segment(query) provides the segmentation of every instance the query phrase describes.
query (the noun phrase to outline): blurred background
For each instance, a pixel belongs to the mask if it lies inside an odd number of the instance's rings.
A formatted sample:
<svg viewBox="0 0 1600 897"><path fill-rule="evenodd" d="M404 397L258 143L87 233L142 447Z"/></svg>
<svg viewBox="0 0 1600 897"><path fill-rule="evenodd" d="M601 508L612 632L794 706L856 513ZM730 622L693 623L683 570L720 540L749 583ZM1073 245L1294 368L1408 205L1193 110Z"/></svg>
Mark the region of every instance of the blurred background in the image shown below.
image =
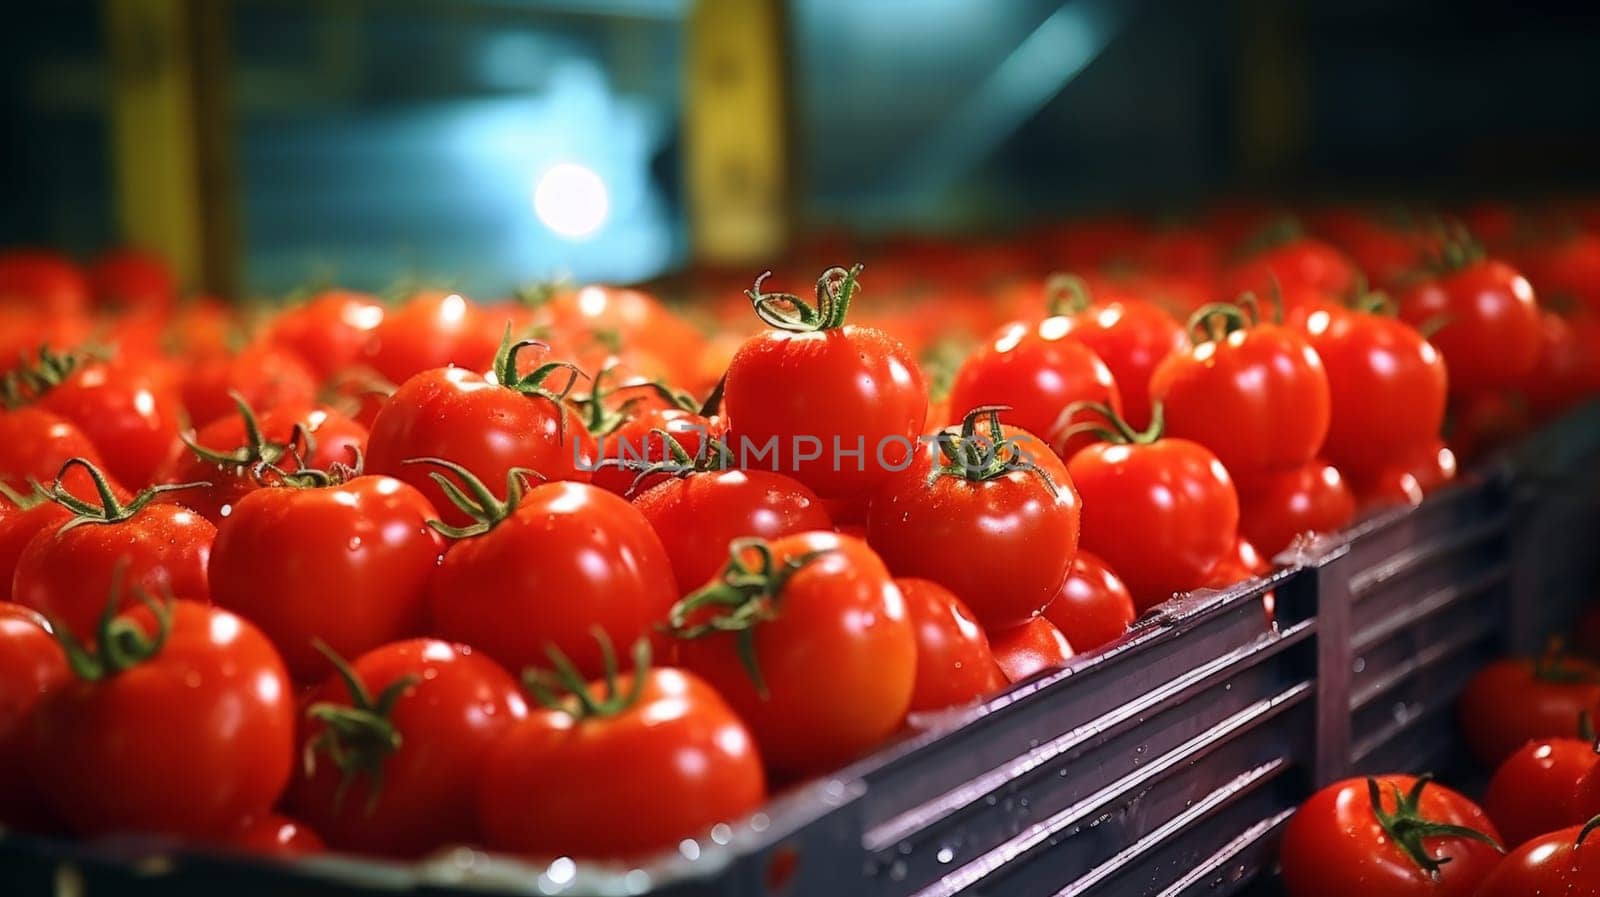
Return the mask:
<svg viewBox="0 0 1600 897"><path fill-rule="evenodd" d="M629 283L701 264L760 262L818 234L916 232L1003 234L1041 220L1115 207L1168 214L1228 196L1443 198L1538 195L1591 188L1600 174L1600 80L1592 76L1600 6L1583 2L1288 0L479 0L76 0L32 6L0 31L0 245L37 244L87 254L124 240L166 253L189 284L228 294L270 294L330 281L374 291L413 277L488 296L552 274Z"/></svg>

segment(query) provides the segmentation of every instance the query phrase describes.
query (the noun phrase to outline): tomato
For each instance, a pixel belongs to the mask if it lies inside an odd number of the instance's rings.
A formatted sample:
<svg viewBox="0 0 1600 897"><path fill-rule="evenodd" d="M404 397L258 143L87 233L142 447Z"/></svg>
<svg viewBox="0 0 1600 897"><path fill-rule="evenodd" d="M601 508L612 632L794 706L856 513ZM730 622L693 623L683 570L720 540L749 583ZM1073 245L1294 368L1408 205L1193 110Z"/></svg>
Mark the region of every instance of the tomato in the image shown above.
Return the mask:
<svg viewBox="0 0 1600 897"><path fill-rule="evenodd" d="M304 485L284 485L255 490L244 496L218 528L207 571L217 603L254 621L277 646L293 679L313 682L331 669L313 640L320 640L342 656L354 656L425 629L427 582L444 550L444 539L427 524L438 514L419 490L385 476L359 476L339 483L311 474Z"/></svg>
<svg viewBox="0 0 1600 897"><path fill-rule="evenodd" d="M1206 445L1233 474L1304 465L1318 454L1329 430L1331 396L1328 378L1320 358L1305 337L1290 328L1266 322L1252 322L1250 310L1237 306L1212 305L1201 309L1191 320L1193 329L1210 329L1189 352L1170 355L1156 368L1150 383L1151 398L1164 407L1166 434Z"/></svg>
<svg viewBox="0 0 1600 897"><path fill-rule="evenodd" d="M315 400L317 389L316 376L308 365L296 354L269 343L257 342L234 354L211 354L195 361L182 385L183 402L194 426L201 427L235 412L237 396L253 408L268 409L287 404L308 405Z"/></svg>
<svg viewBox="0 0 1600 897"><path fill-rule="evenodd" d="M48 623L35 612L20 605L0 601L0 825L35 830L49 826L39 785L27 775L25 765L28 749L28 728L32 712L44 697L69 682L71 675L66 656L52 634Z"/></svg>
<svg viewBox="0 0 1600 897"><path fill-rule="evenodd" d="M322 838L305 825L276 813L269 812L248 819L216 842L218 846L266 857L288 858L320 853L326 849Z"/></svg>
<svg viewBox="0 0 1600 897"><path fill-rule="evenodd" d="M443 528L454 540L428 584L428 600L435 634L474 646L511 668L548 665L547 646L561 650L588 677L603 672L603 657L591 633L598 627L614 643L630 644L664 621L678 594L663 543L642 514L624 499L587 484L556 482L525 489L514 475L502 502L486 486L458 465L445 464L473 497L463 505L477 522L468 528Z"/></svg>
<svg viewBox="0 0 1600 897"><path fill-rule="evenodd" d="M1531 741L1520 747L1498 766L1484 795L1483 806L1503 836L1508 847L1520 845L1544 833L1586 821L1574 803L1580 783L1600 759L1591 740L1573 737L1554 737Z"/></svg>
<svg viewBox="0 0 1600 897"><path fill-rule="evenodd" d="M0 515L0 601L9 602L16 565L24 548L36 533L43 529L57 525L71 517L71 512L61 505L49 500L43 490L14 495L20 501L13 507L8 507Z"/></svg>
<svg viewBox="0 0 1600 897"><path fill-rule="evenodd" d="M478 779L476 810L489 848L546 859L557 856L591 859L636 858L677 845L684 838L703 837L715 824L739 820L760 807L766 794L764 773L751 734L713 688L694 674L676 669L649 669L648 653L636 652L636 670L620 676L611 664L602 679L589 684L575 677L556 680L569 693L561 694L541 685L545 706L514 725L489 748Z"/></svg>
<svg viewBox="0 0 1600 897"><path fill-rule="evenodd" d="M476 842L479 834L472 799L479 771L493 742L528 714L515 679L489 658L467 647L433 639L416 639L384 645L343 664L312 694L301 742L307 770L291 783L285 804L336 849L410 858L446 845Z"/></svg>
<svg viewBox="0 0 1600 897"><path fill-rule="evenodd" d="M933 580L956 593L988 629L1019 625L1037 615L1060 590L1079 543L1080 500L1064 464L1039 440L1016 428L1000 425L997 409L975 409L960 426L943 430L939 442L921 446L909 466L894 475L872 499L867 520L867 540L896 575ZM978 424L986 417L986 432Z"/></svg>
<svg viewBox="0 0 1600 897"><path fill-rule="evenodd" d="M471 521L448 498L426 469L406 462L421 458L442 458L460 464L484 482L499 487L515 467L530 470L548 480L588 480L595 465L594 441L565 399L578 373L563 362L548 362L523 375L517 367L520 351L536 344L531 341L511 343L508 334L495 361L496 381L460 368L439 368L421 372L401 385L375 418L367 449L367 471L394 476L418 488L453 526ZM556 391L551 391L563 376L569 379Z"/></svg>
<svg viewBox="0 0 1600 897"><path fill-rule="evenodd" d="M1527 259L1528 277L1540 296L1551 298L1558 303L1574 305L1592 312L1600 312L1600 234L1579 232L1535 252Z"/></svg>
<svg viewBox="0 0 1600 897"><path fill-rule="evenodd" d="M873 328L843 324L861 269L829 269L818 282L816 309L790 294L762 294L760 279L749 294L760 317L775 328L748 339L735 354L726 374L724 401L732 449L740 467L758 466L795 477L825 499L860 495L875 489L910 455L925 418L928 393L913 357L897 340ZM784 304L799 311L779 311Z"/></svg>
<svg viewBox="0 0 1600 897"><path fill-rule="evenodd" d="M668 442L656 430L667 432L689 458L697 458L719 426L690 406L689 399L651 381L627 383L614 389L604 390L601 384L612 372L608 369L596 374L591 392L579 402L585 410L587 429L596 436L598 463L592 477L594 485L630 499L665 479L665 475L650 475L640 480L641 465L670 461L672 454Z"/></svg>
<svg viewBox="0 0 1600 897"><path fill-rule="evenodd" d="M1457 467L1455 453L1440 441L1436 440L1428 444L1402 454L1370 477L1351 481L1360 507L1373 507L1389 505L1414 506L1420 503L1425 495L1445 485L1456 477Z"/></svg>
<svg viewBox="0 0 1600 897"><path fill-rule="evenodd" d="M1240 472L1235 478L1240 504L1240 532L1257 548L1268 556L1275 556L1292 545L1303 534L1330 534L1342 530L1355 519L1356 498L1337 468L1319 459L1297 467L1260 473Z"/></svg>
<svg viewBox="0 0 1600 897"><path fill-rule="evenodd" d="M1538 362L1519 388L1527 403L1530 417L1537 422L1547 421L1600 392L1600 314L1585 311L1568 318L1546 310L1541 316L1541 348Z"/></svg>
<svg viewBox="0 0 1600 897"><path fill-rule="evenodd" d="M247 817L268 812L284 788L294 762L295 706L290 684L272 644L248 621L207 605L183 600L138 606L116 619L105 617L97 633L98 649L70 648L79 679L49 693L37 707L31 725L29 772L44 784L50 808L74 833L158 832L206 838L231 829Z"/></svg>
<svg viewBox="0 0 1600 897"><path fill-rule="evenodd" d="M1494 768L1530 740L1567 736L1577 730L1580 713L1594 714L1600 706L1600 668L1585 661L1549 653L1537 660L1520 658L1498 660L1486 666L1471 679L1459 698L1458 713L1463 739L1471 755L1484 767Z"/></svg>
<svg viewBox="0 0 1600 897"><path fill-rule="evenodd" d="M1174 593L1207 586L1210 573L1234 550L1239 518L1239 501L1229 472L1208 448L1188 440L1162 436L1159 429L1136 435L1125 425L1105 433L1118 441L1093 444L1074 455L1067 468L1083 502L1081 548L1099 556L1123 577L1140 613L1171 598ZM1113 414L1107 421L1114 428L1117 420Z"/></svg>
<svg viewBox="0 0 1600 897"><path fill-rule="evenodd" d="M1401 319L1423 330L1447 361L1451 390L1466 394L1519 384L1537 364L1541 340L1539 309L1532 286L1516 269L1498 260L1467 255L1400 292L1397 297Z"/></svg>
<svg viewBox="0 0 1600 897"><path fill-rule="evenodd" d="M304 303L280 312L267 328L266 341L296 353L322 381L352 365L364 352L384 320L385 310L376 298L367 294L336 289L319 292Z"/></svg>
<svg viewBox="0 0 1600 897"><path fill-rule="evenodd" d="M89 285L81 271L66 257L45 250L11 249L0 252L0 305L15 305L57 316L77 314L85 310L89 301Z"/></svg>
<svg viewBox="0 0 1600 897"><path fill-rule="evenodd" d="M500 319L472 301L456 293L420 292L398 307L389 309L362 349L360 360L393 383L400 383L421 372L453 365L469 371L486 371L494 361L502 330Z"/></svg>
<svg viewBox="0 0 1600 897"><path fill-rule="evenodd" d="M1126 585L1104 561L1087 551L1079 551L1074 558L1065 580L1054 598L1045 607L1043 613L1079 653L1089 652L1117 640L1127 631L1137 616L1134 601Z"/></svg>
<svg viewBox="0 0 1600 897"><path fill-rule="evenodd" d="M1353 476L1371 475L1391 463L1396 455L1437 440L1444 420L1448 380L1443 356L1413 326L1386 314L1338 309L1322 309L1307 315L1301 328L1324 366L1330 390L1331 413L1322 455L1335 466Z"/></svg>
<svg viewBox="0 0 1600 897"><path fill-rule="evenodd" d="M536 319L547 323L557 337L576 337L592 343L620 345L625 351L668 369L658 372L674 382L689 382L695 379L698 360L708 348L708 339L682 316L676 315L655 297L640 290L601 285L588 285L575 290L561 290L554 293L537 310ZM594 369L597 358L592 355L575 360Z"/></svg>
<svg viewBox="0 0 1600 897"><path fill-rule="evenodd" d="M1042 671L1062 666L1074 656L1073 647L1063 633L1046 617L1041 616L1000 630L990 630L990 641L995 660L1008 681L1014 683L1030 677Z"/></svg>
<svg viewBox="0 0 1600 897"><path fill-rule="evenodd" d="M1460 397L1453 405L1449 441L1453 450L1469 461L1483 459L1529 433L1534 425L1531 410L1520 393L1510 389L1479 392Z"/></svg>
<svg viewBox="0 0 1600 897"><path fill-rule="evenodd" d="M987 636L969 609L948 589L931 580L897 577L896 581L915 632L917 661L910 711L935 711L966 704L1000 690L1008 682L997 664Z"/></svg>
<svg viewBox="0 0 1600 897"><path fill-rule="evenodd" d="M88 273L95 304L100 310L169 313L177 303L178 287L172 269L158 256L131 247L106 252L95 260Z"/></svg>
<svg viewBox="0 0 1600 897"><path fill-rule="evenodd" d="M1189 338L1182 323L1160 306L1129 295L1091 301L1086 287L1080 287L1070 305L1071 335L1095 353L1109 370L1115 383L1123 417L1137 430L1147 428L1151 421L1150 381L1155 368L1169 355L1190 349ZM1069 292L1075 290L1070 279L1061 282ZM1079 396L1093 400L1104 401L1100 396Z"/></svg>
<svg viewBox="0 0 1600 897"><path fill-rule="evenodd" d="M94 484L81 467L64 467L71 458L82 458L102 470L104 465L98 449L77 425L49 411L30 406L0 412L0 483L16 492L25 493L32 489L31 481L49 485L59 474L68 490L79 496L94 494ZM121 485L113 483L114 489L121 492Z"/></svg>
<svg viewBox="0 0 1600 897"><path fill-rule="evenodd" d="M108 472L119 481L136 487L152 483L159 467L177 450L182 407L177 395L139 362L96 362L83 355L57 355L41 349L36 367L20 373L39 407L73 423L102 452Z"/></svg>
<svg viewBox="0 0 1600 897"><path fill-rule="evenodd" d="M378 413L396 390L396 386L367 368L348 368L333 376L323 391L322 397L329 407L336 410L360 424L369 432Z"/></svg>
<svg viewBox="0 0 1600 897"><path fill-rule="evenodd" d="M1542 897L1593 897L1600 894L1600 845L1585 835L1587 827L1575 825L1531 839L1502 860L1488 876L1473 897Z"/></svg>
<svg viewBox="0 0 1600 897"><path fill-rule="evenodd" d="M730 546L730 564L720 577L672 608L670 629L681 666L706 679L750 727L769 770L785 779L833 769L865 753L895 731L906 717L914 689L917 639L903 599L883 563L863 541L829 532L810 532L766 542L742 539Z"/></svg>
<svg viewBox="0 0 1600 897"><path fill-rule="evenodd" d="M1371 779L1346 779L1323 788L1301 805L1284 830L1280 855L1284 884L1290 897L1408 897L1413 894L1434 897L1469 897L1501 858L1494 841L1499 836L1488 816L1468 799L1445 787L1407 775L1386 775ZM1432 835L1417 826L1427 824L1460 827L1449 833Z"/></svg>
<svg viewBox="0 0 1600 897"><path fill-rule="evenodd" d="M1258 551L1250 541L1242 537L1235 541L1233 549L1212 571L1203 584L1206 589L1226 589L1256 577L1262 576L1271 570L1271 565L1263 559ZM1269 604L1269 616L1273 613Z"/></svg>
<svg viewBox="0 0 1600 897"><path fill-rule="evenodd" d="M1244 260L1234 265L1224 274L1222 295L1232 297L1248 292L1265 301L1276 289L1283 294L1310 293L1332 297L1344 296L1355 286L1359 271L1342 252L1318 239L1287 233L1266 236L1277 244L1251 254Z"/></svg>

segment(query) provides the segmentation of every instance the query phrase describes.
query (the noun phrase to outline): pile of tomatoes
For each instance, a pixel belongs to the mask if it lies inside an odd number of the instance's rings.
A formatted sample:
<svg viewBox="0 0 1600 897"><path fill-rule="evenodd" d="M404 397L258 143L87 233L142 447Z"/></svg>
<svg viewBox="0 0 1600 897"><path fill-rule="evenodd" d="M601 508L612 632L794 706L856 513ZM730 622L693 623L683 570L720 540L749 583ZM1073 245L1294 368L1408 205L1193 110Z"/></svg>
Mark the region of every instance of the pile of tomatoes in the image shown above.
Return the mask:
<svg viewBox="0 0 1600 897"><path fill-rule="evenodd" d="M86 267L38 250L0 253L0 485L0 824L85 837L148 831L222 848L289 854L326 850L407 858L461 843L543 859L636 860L750 814L775 791L860 758L890 737L1122 637L1139 614L1185 591L1232 586L1370 508L1415 502L1454 476L1456 452L1480 454L1600 388L1600 236L1525 236L1479 210L1487 247L1456 222L1319 212L1297 230L1262 212L1225 209L1178 230L1111 218L1070 224L999 245L910 242L862 249L868 268L829 268L806 290L825 240L777 275L750 280L699 271L676 285L694 298L673 306L640 289L545 287L496 303L425 289L391 299L332 289L269 307L182 296L158 259L121 250Z"/></svg>

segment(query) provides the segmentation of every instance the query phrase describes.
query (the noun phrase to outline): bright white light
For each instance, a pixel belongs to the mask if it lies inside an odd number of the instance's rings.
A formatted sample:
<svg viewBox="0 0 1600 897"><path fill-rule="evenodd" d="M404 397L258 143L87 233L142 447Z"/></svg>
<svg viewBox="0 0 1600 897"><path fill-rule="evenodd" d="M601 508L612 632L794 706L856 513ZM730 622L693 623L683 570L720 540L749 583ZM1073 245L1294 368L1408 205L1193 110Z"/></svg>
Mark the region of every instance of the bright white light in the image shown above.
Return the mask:
<svg viewBox="0 0 1600 897"><path fill-rule="evenodd" d="M556 233L571 239L585 238L597 232L607 220L609 213L609 199L606 185L593 170L578 164L564 163L550 168L540 179L535 189L534 202L536 214L542 223Z"/></svg>

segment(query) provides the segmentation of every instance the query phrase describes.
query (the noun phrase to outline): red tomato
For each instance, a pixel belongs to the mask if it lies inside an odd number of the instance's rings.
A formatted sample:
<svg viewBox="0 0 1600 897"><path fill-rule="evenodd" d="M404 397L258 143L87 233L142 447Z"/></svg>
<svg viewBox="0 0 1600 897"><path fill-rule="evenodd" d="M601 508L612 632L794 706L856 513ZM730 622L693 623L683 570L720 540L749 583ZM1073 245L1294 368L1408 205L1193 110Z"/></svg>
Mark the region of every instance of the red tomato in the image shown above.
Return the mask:
<svg viewBox="0 0 1600 897"><path fill-rule="evenodd" d="M249 819L215 843L220 847L238 850L259 856L289 858L321 853L326 849L322 838L305 825L276 813L269 812Z"/></svg>
<svg viewBox="0 0 1600 897"><path fill-rule="evenodd" d="M1503 659L1487 665L1470 680L1459 698L1458 712L1464 743L1474 758L1485 767L1494 768L1530 740L1567 736L1576 730L1581 713L1595 714L1600 706L1600 667L1578 659L1549 654L1539 659Z"/></svg>
<svg viewBox="0 0 1600 897"><path fill-rule="evenodd" d="M322 396L330 408L335 409L370 430L378 413L396 390L396 386L367 368L348 368L334 376L323 391Z"/></svg>
<svg viewBox="0 0 1600 897"><path fill-rule="evenodd" d="M183 403L195 428L235 413L237 395L253 408L271 409L281 405L311 405L316 398L317 382L315 374L297 354L268 343L254 343L233 355L207 355L193 364L182 386Z"/></svg>
<svg viewBox="0 0 1600 897"><path fill-rule="evenodd" d="M682 317L675 314L653 296L640 290L600 285L588 285L575 290L559 290L537 309L536 320L546 322L558 339L565 336L579 342L619 345L650 365L665 365L668 369L658 372L673 382L687 383L695 378L698 361L708 348L708 340L699 330ZM593 354L575 360L594 369L600 369Z"/></svg>
<svg viewBox="0 0 1600 897"><path fill-rule="evenodd" d="M1074 654L1072 645L1047 617L1039 616L1017 625L990 632L990 641L995 660L1008 681L1014 683L1030 677L1042 671L1063 666Z"/></svg>
<svg viewBox="0 0 1600 897"><path fill-rule="evenodd" d="M295 353L323 380L352 365L364 352L384 320L385 310L376 298L367 294L335 289L318 293L305 302L279 313L268 327L266 338L271 343Z"/></svg>
<svg viewBox="0 0 1600 897"><path fill-rule="evenodd" d="M654 431L661 430L669 434L690 458L698 457L714 427L707 418L680 408L651 408L630 416L620 426L598 438L596 451L600 462L593 473L593 484L624 497L636 497L654 485L669 478L666 474L650 474L641 480L639 465L669 461L671 451L667 441Z"/></svg>
<svg viewBox="0 0 1600 897"><path fill-rule="evenodd" d="M1547 421L1600 392L1600 314L1583 311L1568 318L1546 310L1541 316L1541 347L1539 361L1520 387L1532 419L1537 422Z"/></svg>
<svg viewBox="0 0 1600 897"><path fill-rule="evenodd" d="M1511 387L1523 381L1537 363L1541 340L1539 308L1531 285L1519 272L1504 262L1479 257L1467 259L1403 290L1398 297L1401 319L1423 330L1447 361L1452 391L1468 394L1501 387Z"/></svg>
<svg viewBox="0 0 1600 897"><path fill-rule="evenodd" d="M918 365L902 344L879 330L844 324L860 267L848 271L832 268L818 281L816 309L790 294L761 294L761 281L748 293L762 319L777 328L749 338L736 353L725 377L724 405L738 468L759 466L795 477L825 499L860 495L875 489L911 454L925 418L928 395ZM778 310L785 304L804 311L792 313Z"/></svg>
<svg viewBox="0 0 1600 897"><path fill-rule="evenodd" d="M1587 827L1574 825L1530 840L1507 856L1487 876L1473 897L1525 897L1546 895L1568 897L1592 897L1600 894L1600 846L1589 837L1585 837Z"/></svg>
<svg viewBox="0 0 1600 897"><path fill-rule="evenodd" d="M570 694L543 693L548 706L516 724L490 747L477 782L477 812L488 847L546 859L558 856L607 860L641 856L677 845L681 839L703 836L717 823L739 820L762 805L766 780L750 733L714 689L689 671L648 668L648 654L635 654L640 663L632 674L618 675L614 667L592 685L577 679L562 682Z"/></svg>
<svg viewBox="0 0 1600 897"><path fill-rule="evenodd" d="M1455 453L1440 441L1435 441L1400 455L1374 475L1351 483L1361 507L1377 507L1389 505L1414 506L1421 502L1425 494L1432 492L1454 479L1457 471Z"/></svg>
<svg viewBox="0 0 1600 897"><path fill-rule="evenodd" d="M1341 252L1328 244L1314 238L1295 236L1253 254L1227 271L1223 280L1222 295L1231 297L1250 292L1263 300L1272 295L1275 288L1285 295L1307 293L1330 297L1343 297L1355 286L1358 273L1353 263Z"/></svg>
<svg viewBox="0 0 1600 897"><path fill-rule="evenodd" d="M73 315L85 310L89 301L89 286L82 272L66 257L46 250L12 249L0 252L0 305L13 305L54 315Z"/></svg>
<svg viewBox="0 0 1600 897"><path fill-rule="evenodd" d="M939 443L920 446L910 465L894 475L872 499L867 518L867 540L896 575L930 579L958 595L990 630L1018 625L1037 615L1059 591L1078 547L1080 499L1065 466L1042 442L1021 430L1000 425L995 409L975 409L961 426L945 429ZM984 433L978 429L981 419L988 418Z"/></svg>
<svg viewBox="0 0 1600 897"><path fill-rule="evenodd" d="M39 611L55 625L80 636L90 633L110 602L123 609L134 605L138 590L150 596L181 595L203 602L209 598L206 567L216 529L208 520L179 505L150 503L159 487L148 488L124 503L106 486L95 505L59 490L52 493L52 499L72 512L70 517L36 532L19 555L13 581L13 600ZM95 479L104 479L98 471L82 463Z"/></svg>
<svg viewBox="0 0 1600 897"><path fill-rule="evenodd" d="M1503 836L1508 847L1516 847L1544 833L1587 821L1573 804L1581 782L1600 758L1596 753L1592 741L1574 737L1557 737L1530 741L1511 754L1496 770L1484 795L1483 806Z"/></svg>
<svg viewBox="0 0 1600 897"><path fill-rule="evenodd" d="M36 396L37 406L75 424L102 453L109 473L119 482L139 487L152 483L159 467L177 450L182 406L176 394L139 362L104 363L77 356L58 356L41 352L38 367L23 374Z"/></svg>
<svg viewBox="0 0 1600 897"><path fill-rule="evenodd" d="M604 659L592 634L597 627L614 643L631 644L664 620L678 594L663 544L642 514L625 500L587 484L558 482L541 485L525 492L515 477L503 503L461 467L448 465L476 500L476 526L446 532L456 540L431 578L428 591L433 629L440 636L477 647L512 669L548 665L547 647L555 646L587 676L600 675Z"/></svg>
<svg viewBox="0 0 1600 897"><path fill-rule="evenodd" d="M1127 586L1105 562L1088 551L1079 551L1073 561L1067 577L1056 595L1044 609L1043 615L1059 629L1069 643L1080 653L1092 651L1116 640L1125 634L1137 616L1134 602Z"/></svg>
<svg viewBox="0 0 1600 897"><path fill-rule="evenodd" d="M1136 429L1145 429L1151 422L1150 379L1156 367L1169 355L1190 349L1189 338L1182 323L1160 306L1129 295L1091 301L1085 288L1075 303L1069 307L1072 324L1070 334L1094 352L1109 370L1116 385L1123 417ZM1105 400L1097 396L1079 396L1095 400Z"/></svg>
<svg viewBox="0 0 1600 897"><path fill-rule="evenodd" d="M1330 426L1330 386L1321 360L1305 337L1289 328L1269 323L1251 323L1248 310L1235 306L1207 306L1191 320L1195 328L1220 327L1228 329L1198 343L1189 352L1170 355L1155 369L1150 385L1152 399L1163 406L1167 434L1206 445L1234 473L1292 467L1309 463L1321 448Z"/></svg>
<svg viewBox="0 0 1600 897"><path fill-rule="evenodd" d="M40 530L58 525L72 516L70 511L45 497L43 491L16 496L22 500L20 506L0 514L0 601L11 602L11 589L17 562L25 546Z"/></svg>
<svg viewBox="0 0 1600 897"><path fill-rule="evenodd" d="M391 382L402 383L416 374L453 365L474 372L487 371L493 362L502 333L500 320L472 301L454 293L422 292L387 312L363 348L361 360Z"/></svg>
<svg viewBox="0 0 1600 897"><path fill-rule="evenodd" d="M159 832L206 838L231 829L246 817L267 812L282 792L294 762L295 705L290 683L272 645L252 624L225 611L189 601L138 606L117 619L103 620L97 637L98 649L77 648L73 666L81 678L46 695L31 721L30 773L45 784L51 810L78 835L124 832ZM120 646L114 653L104 647L113 642Z"/></svg>
<svg viewBox="0 0 1600 897"><path fill-rule="evenodd" d="M427 524L438 514L418 490L388 476L359 476L340 483L273 486L249 492L219 526L207 570L217 603L254 621L278 647L294 680L312 682L328 674L329 663L313 642L319 639L342 656L353 656L423 631L426 619L426 587L444 549L444 539Z"/></svg>
<svg viewBox="0 0 1600 897"><path fill-rule="evenodd" d="M1007 682L994 657L987 636L969 609L949 589L929 580L898 577L895 582L901 593L916 636L917 657L914 689L909 710L914 711L935 711L966 704L997 691Z"/></svg>
<svg viewBox="0 0 1600 897"><path fill-rule="evenodd" d="M681 665L706 679L750 727L769 769L785 779L833 769L874 747L902 725L915 687L916 636L902 597L883 564L863 541L829 532L811 532L772 541L742 540L730 547L731 563L721 578L683 599L671 611L672 632Z"/></svg>
<svg viewBox="0 0 1600 897"><path fill-rule="evenodd" d="M38 784L28 776L25 765L28 749L28 727L33 710L46 695L66 685L72 679L66 656L44 619L33 611L20 605L0 601L0 825L34 831L46 827L48 816Z"/></svg>
<svg viewBox="0 0 1600 897"><path fill-rule="evenodd" d="M166 314L177 304L178 288L174 274L164 260L155 254L130 248L108 251L95 260L88 273L93 290L94 303L101 310L132 312L152 312Z"/></svg>
<svg viewBox="0 0 1600 897"><path fill-rule="evenodd" d="M98 468L104 469L103 461L92 441L73 423L53 413L37 407L23 407L0 413L0 483L17 493L27 493L33 488L29 480L48 485L59 475L67 489L75 495L94 495L94 483L80 466L65 467L72 458L83 458ZM121 491L120 484L113 484L116 490Z"/></svg>
<svg viewBox="0 0 1600 897"><path fill-rule="evenodd" d="M1235 478L1240 504L1240 532L1257 548L1268 556L1275 556L1292 545L1303 534L1330 534L1342 530L1354 520L1356 511L1355 496L1337 468L1319 459L1294 468L1258 473L1241 472Z"/></svg>
<svg viewBox="0 0 1600 897"><path fill-rule="evenodd" d="M1251 542L1242 537L1235 541L1233 551L1214 568L1204 584L1205 589L1226 589L1253 578L1261 576L1270 571L1271 565L1264 560ZM1272 596L1269 592L1269 618L1273 613L1271 603Z"/></svg>
<svg viewBox="0 0 1600 897"><path fill-rule="evenodd" d="M1290 897L1410 897L1469 897L1500 860L1496 831L1488 816L1468 799L1447 788L1409 775L1386 775L1371 779L1348 779L1322 788L1300 807L1284 831L1280 856L1284 882ZM1418 826L1428 824L1460 827L1448 834L1430 835Z"/></svg>
<svg viewBox="0 0 1600 897"><path fill-rule="evenodd" d="M1528 276L1540 296L1549 297L1557 304L1575 305L1593 312L1600 312L1600 233L1576 233L1554 244L1532 253L1527 261Z"/></svg>

